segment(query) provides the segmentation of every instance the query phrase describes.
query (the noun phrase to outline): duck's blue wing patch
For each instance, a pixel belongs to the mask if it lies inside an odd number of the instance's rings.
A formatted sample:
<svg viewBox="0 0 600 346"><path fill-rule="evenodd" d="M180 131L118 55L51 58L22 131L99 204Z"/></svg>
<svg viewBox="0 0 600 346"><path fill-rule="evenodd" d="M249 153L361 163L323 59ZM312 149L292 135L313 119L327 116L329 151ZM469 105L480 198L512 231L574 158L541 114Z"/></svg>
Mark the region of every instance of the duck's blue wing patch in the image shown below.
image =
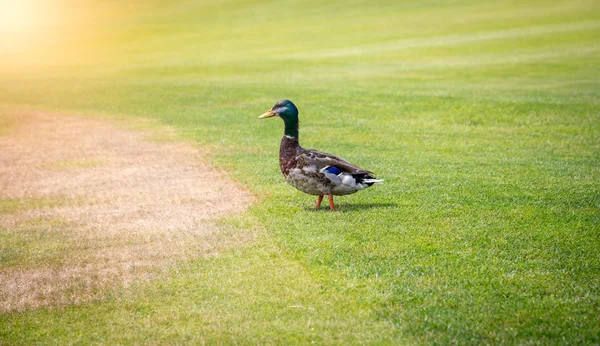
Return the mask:
<svg viewBox="0 0 600 346"><path fill-rule="evenodd" d="M334 166L329 166L331 167L327 167L326 170L328 173L336 175L340 174L342 171L338 168Z"/></svg>

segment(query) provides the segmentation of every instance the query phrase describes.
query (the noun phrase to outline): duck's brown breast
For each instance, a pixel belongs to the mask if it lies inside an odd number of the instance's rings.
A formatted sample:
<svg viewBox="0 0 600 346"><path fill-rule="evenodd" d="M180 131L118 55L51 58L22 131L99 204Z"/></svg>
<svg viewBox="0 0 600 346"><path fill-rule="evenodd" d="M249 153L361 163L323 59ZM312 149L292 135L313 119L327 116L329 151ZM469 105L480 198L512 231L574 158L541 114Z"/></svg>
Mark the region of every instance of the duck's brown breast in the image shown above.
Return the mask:
<svg viewBox="0 0 600 346"><path fill-rule="evenodd" d="M296 166L297 156L297 152L299 147L299 143L297 138L288 136L284 136L281 141L280 150L279 156L280 168L284 176L287 177L289 174L290 170Z"/></svg>

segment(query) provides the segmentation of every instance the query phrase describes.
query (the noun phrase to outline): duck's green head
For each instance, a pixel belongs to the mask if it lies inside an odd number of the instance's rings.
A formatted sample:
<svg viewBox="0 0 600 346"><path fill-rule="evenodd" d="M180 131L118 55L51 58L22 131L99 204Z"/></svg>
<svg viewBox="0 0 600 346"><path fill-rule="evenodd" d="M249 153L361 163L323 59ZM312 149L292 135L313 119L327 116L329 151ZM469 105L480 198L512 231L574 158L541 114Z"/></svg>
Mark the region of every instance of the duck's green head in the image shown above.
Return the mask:
<svg viewBox="0 0 600 346"><path fill-rule="evenodd" d="M268 111L260 116L258 117L261 119L277 116L283 119L285 125L285 129L284 134L288 136L294 137L298 137L299 120L298 117L298 110L292 102L288 100L280 100Z"/></svg>

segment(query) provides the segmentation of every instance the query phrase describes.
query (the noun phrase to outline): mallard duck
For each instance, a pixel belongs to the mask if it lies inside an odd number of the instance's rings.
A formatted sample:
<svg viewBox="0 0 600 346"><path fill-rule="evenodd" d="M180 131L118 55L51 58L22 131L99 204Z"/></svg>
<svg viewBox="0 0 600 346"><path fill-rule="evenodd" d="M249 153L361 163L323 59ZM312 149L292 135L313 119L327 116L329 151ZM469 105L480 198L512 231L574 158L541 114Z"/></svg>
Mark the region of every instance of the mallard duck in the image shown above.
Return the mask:
<svg viewBox="0 0 600 346"><path fill-rule="evenodd" d="M332 195L349 195L383 181L374 176L372 172L361 168L338 157L321 151L310 149L305 149L300 146L298 137L299 133L298 108L290 100L280 100L267 112L259 116L259 119L277 116L283 119L285 127L284 134L281 142L279 158L280 168L287 182L294 187L305 193L318 196L316 208L319 208L324 196L328 195L329 206L332 211L335 207Z"/></svg>

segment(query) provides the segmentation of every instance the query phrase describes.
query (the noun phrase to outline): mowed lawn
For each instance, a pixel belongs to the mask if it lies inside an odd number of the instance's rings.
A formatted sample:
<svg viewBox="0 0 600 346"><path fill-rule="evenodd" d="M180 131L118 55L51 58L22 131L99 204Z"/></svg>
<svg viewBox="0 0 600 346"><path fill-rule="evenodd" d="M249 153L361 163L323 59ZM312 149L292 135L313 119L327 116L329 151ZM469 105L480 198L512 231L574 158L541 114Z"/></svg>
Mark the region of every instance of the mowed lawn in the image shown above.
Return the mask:
<svg viewBox="0 0 600 346"><path fill-rule="evenodd" d="M216 257L185 262L160 279L108 292L104 300L78 305L0 314L0 344L128 343L353 344L497 344L600 344L600 3L596 1L337 1L185 1L76 5L67 3L45 13L63 25L26 34L4 35L6 50L0 54L0 120L12 109L36 109L97 116L148 117L174 127L184 136L205 148L211 162L245 185L259 200L246 214L223 218L222 225L236 232L253 233L251 240ZM315 199L286 185L278 167L278 148L284 125L279 119L256 119L282 97L293 100L300 110L300 141L306 147L334 153L376 173L385 183L351 196L337 198L338 211L313 210ZM5 245L0 244L0 270L16 267L13 256L26 255L28 236L4 230ZM0 213L8 213L16 201L0 201ZM10 130L8 123L0 121L0 134Z"/></svg>

